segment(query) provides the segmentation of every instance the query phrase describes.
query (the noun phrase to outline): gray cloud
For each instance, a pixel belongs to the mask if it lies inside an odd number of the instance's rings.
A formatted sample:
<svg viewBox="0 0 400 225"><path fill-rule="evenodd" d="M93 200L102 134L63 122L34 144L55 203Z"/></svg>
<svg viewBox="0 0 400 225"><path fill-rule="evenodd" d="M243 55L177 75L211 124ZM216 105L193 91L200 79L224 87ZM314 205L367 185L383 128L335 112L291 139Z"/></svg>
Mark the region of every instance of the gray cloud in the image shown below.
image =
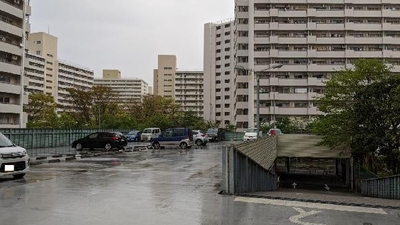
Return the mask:
<svg viewBox="0 0 400 225"><path fill-rule="evenodd" d="M100 77L102 69L117 69L121 70L123 77L130 78L137 77L143 79L151 85L153 70L157 65L157 54L176 54L178 61L178 67L184 69L202 69L203 59L203 27L204 23L217 21L228 18L233 17L234 1L230 0L96 0L31 0L32 14L30 20L33 32L47 32L50 26L50 33L59 38L59 57L66 60L94 69L96 77Z"/></svg>

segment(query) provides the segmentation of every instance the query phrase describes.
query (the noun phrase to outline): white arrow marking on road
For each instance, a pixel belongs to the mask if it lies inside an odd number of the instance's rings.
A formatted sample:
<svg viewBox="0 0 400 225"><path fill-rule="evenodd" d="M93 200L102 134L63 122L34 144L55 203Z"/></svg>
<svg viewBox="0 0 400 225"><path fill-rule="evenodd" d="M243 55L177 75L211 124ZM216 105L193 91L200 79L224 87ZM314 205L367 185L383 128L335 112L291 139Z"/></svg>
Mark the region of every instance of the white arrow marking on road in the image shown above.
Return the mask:
<svg viewBox="0 0 400 225"><path fill-rule="evenodd" d="M383 209L379 208L372 208L352 206L335 205L329 204L316 203L304 202L294 201L280 200L270 199L258 198L240 197L236 197L234 201L249 203L263 204L280 206L295 207L307 208L323 210L330 210L348 212L356 212L361 213L376 214L387 215L387 214Z"/></svg>
<svg viewBox="0 0 400 225"><path fill-rule="evenodd" d="M294 209L300 213L299 215L296 215L289 218L290 221L296 224L305 225L327 225L325 224L316 223L312 223L304 222L300 221L300 219L303 219L309 216L315 215L316 214L321 212L319 211L313 211L307 212L304 210L303 209L294 207Z"/></svg>

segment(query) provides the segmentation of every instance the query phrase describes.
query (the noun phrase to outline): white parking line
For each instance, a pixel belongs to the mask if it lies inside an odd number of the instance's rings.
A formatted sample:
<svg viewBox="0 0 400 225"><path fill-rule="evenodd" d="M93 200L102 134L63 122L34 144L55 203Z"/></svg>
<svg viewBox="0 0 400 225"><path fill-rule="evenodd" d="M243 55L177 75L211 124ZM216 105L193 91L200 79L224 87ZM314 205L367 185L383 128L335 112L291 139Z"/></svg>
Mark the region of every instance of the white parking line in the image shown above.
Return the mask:
<svg viewBox="0 0 400 225"><path fill-rule="evenodd" d="M253 203L270 205L283 206L302 208L321 209L327 210L331 210L347 212L355 212L373 214L380 214L385 215L387 214L383 209L379 208L371 208L351 206L335 205L330 204L314 203L294 201L279 200L269 199L258 198L240 197L236 197L234 201L249 203Z"/></svg>
<svg viewBox="0 0 400 225"><path fill-rule="evenodd" d="M299 215L296 215L289 218L289 220L293 223L301 225L325 225L327 224L317 223L310 223L301 221L300 219L303 219L309 216L311 216L320 213L320 211L313 211L307 212L304 210L303 209L294 207L294 209L300 213Z"/></svg>

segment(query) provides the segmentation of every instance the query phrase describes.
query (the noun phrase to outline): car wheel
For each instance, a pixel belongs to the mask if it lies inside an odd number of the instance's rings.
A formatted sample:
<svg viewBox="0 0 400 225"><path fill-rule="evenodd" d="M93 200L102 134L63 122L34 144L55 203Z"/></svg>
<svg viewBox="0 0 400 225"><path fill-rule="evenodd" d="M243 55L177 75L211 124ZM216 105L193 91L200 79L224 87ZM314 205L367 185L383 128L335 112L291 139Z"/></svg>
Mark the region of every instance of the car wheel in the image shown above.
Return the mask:
<svg viewBox="0 0 400 225"><path fill-rule="evenodd" d="M195 141L197 142L195 142L197 146L200 146L204 143L199 139L197 140Z"/></svg>
<svg viewBox="0 0 400 225"><path fill-rule="evenodd" d="M188 147L187 143L183 142L180 144L180 148L182 149L186 149Z"/></svg>
<svg viewBox="0 0 400 225"><path fill-rule="evenodd" d="M12 176L16 179L21 179L26 175L24 174L17 174Z"/></svg>
<svg viewBox="0 0 400 225"><path fill-rule="evenodd" d="M83 148L82 144L81 143L77 143L75 147L77 151L81 151Z"/></svg>
<svg viewBox="0 0 400 225"><path fill-rule="evenodd" d="M112 149L112 145L109 143L107 143L104 148L108 151Z"/></svg>
<svg viewBox="0 0 400 225"><path fill-rule="evenodd" d="M160 149L160 144L158 142L154 142L156 143L152 143L154 144L152 145L154 149Z"/></svg>

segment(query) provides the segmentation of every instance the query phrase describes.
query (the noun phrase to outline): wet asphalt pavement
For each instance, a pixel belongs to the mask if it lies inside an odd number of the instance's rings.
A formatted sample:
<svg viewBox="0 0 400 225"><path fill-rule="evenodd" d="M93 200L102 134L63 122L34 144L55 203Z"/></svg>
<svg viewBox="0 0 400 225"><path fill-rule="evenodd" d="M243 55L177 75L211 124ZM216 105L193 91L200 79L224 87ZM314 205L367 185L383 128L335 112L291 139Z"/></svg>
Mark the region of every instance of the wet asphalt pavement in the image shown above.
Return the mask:
<svg viewBox="0 0 400 225"><path fill-rule="evenodd" d="M263 224L341 225L345 224L374 225L400 225L400 212L395 210L372 209L329 205L325 206L300 203L296 205L291 202L247 198L219 195L221 179L221 150L226 143L211 143L203 148L195 147L187 151L175 149L152 150L121 153L52 164L47 163L31 167L31 172L22 180L0 178L0 225L64 225L157 224L208 224L212 225L221 224Z"/></svg>

